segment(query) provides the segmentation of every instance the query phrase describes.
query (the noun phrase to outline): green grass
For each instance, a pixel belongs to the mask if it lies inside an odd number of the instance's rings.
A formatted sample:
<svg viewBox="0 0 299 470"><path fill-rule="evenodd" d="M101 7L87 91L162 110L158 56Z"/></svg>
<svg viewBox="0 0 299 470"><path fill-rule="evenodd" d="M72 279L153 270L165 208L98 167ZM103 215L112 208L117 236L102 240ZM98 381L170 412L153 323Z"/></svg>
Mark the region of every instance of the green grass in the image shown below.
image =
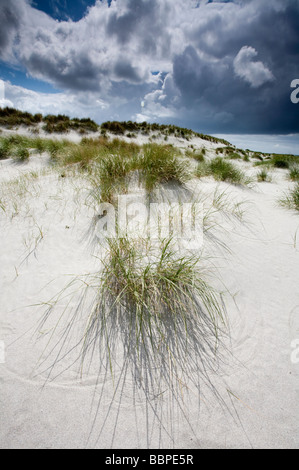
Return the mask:
<svg viewBox="0 0 299 470"><path fill-rule="evenodd" d="M291 167L290 166L289 173L289 177L291 181L299 182L299 165L295 165Z"/></svg>
<svg viewBox="0 0 299 470"><path fill-rule="evenodd" d="M206 176L210 176L210 167L208 162L204 161L203 162L199 162L195 173L196 177L201 178Z"/></svg>
<svg viewBox="0 0 299 470"><path fill-rule="evenodd" d="M260 182L271 182L272 180L271 175L267 172L265 168L264 168L258 172L257 175L257 181Z"/></svg>
<svg viewBox="0 0 299 470"><path fill-rule="evenodd" d="M0 141L0 160L8 159L10 156L10 146L7 141L7 140L1 138Z"/></svg>
<svg viewBox="0 0 299 470"><path fill-rule="evenodd" d="M275 168L279 168L288 169L289 167L289 160L287 158L277 157L279 158L275 158L271 161L273 161L273 165Z"/></svg>
<svg viewBox="0 0 299 470"><path fill-rule="evenodd" d="M226 314L221 293L211 285L211 274L200 257L180 254L172 244L172 239L162 240L159 246L154 247L145 239L112 238L107 240L106 255L101 257L98 272L74 279L56 296L47 303L46 310L37 328L37 332L50 331L50 336L46 348L54 338L55 332L59 333L59 338L52 347L48 355L44 354L39 367L45 363L49 379L56 364L64 360L76 349L75 358L71 357L72 363L79 361L81 376L90 370L95 359L97 369L103 367L106 375L110 372L112 380L112 401L118 386L118 378L115 373L120 365L125 371L132 367L133 372L145 378L145 384L150 392L156 381L166 380L169 387L181 386L186 378L185 373L195 352L204 368L198 374L203 374L220 344L223 331L226 326ZM59 321L53 324L51 314L59 305L60 301L67 302ZM53 351L55 356L49 368L47 367ZM71 307L75 297L77 306ZM81 333L77 328L81 323ZM62 316L66 317L63 326Z"/></svg>
<svg viewBox="0 0 299 470"><path fill-rule="evenodd" d="M183 128L173 125L161 124L144 122L140 123L129 121L125 122L125 121L120 122L116 121L108 121L101 124L101 129L105 132L109 132L118 135L124 135L125 132L136 133L140 132L143 135L148 135L152 132L158 132L166 138L172 136L184 139L188 141L193 137L198 137L204 140L215 143L219 143L227 146L231 145L226 140L207 135L201 133L195 132L189 129Z"/></svg>
<svg viewBox="0 0 299 470"><path fill-rule="evenodd" d="M216 150L216 155L222 154L224 156L229 159L235 160L236 159L240 159L248 154L243 150L241 149L236 149L236 148L230 145L227 146L223 147L218 147Z"/></svg>
<svg viewBox="0 0 299 470"><path fill-rule="evenodd" d="M109 154L103 157L102 157L98 165L94 168L90 176L90 180L94 188L94 196L98 201L111 203L115 204L117 194L127 192L128 180L129 174L134 168L134 162L130 159L125 159L120 155L115 155Z"/></svg>
<svg viewBox="0 0 299 470"><path fill-rule="evenodd" d="M15 148L12 155L14 160L22 162L28 161L30 156L29 150L25 147L21 146L19 146Z"/></svg>
<svg viewBox="0 0 299 470"><path fill-rule="evenodd" d="M48 115L44 117L40 114L31 115L33 114L26 112L7 107L5 108L0 108L0 125L10 128L14 127L23 126L29 127L33 126L33 129L37 129L37 124L43 123L43 129L50 134L54 132L61 133L69 132L71 130L75 130L81 133L91 132L95 132L98 130L98 126L95 122L88 118L79 119L77 118L73 118L63 115Z"/></svg>
<svg viewBox="0 0 299 470"><path fill-rule="evenodd" d="M236 149L230 143L229 145L221 147L216 148L216 155L221 154L225 155L225 156L234 152L235 152Z"/></svg>
<svg viewBox="0 0 299 470"><path fill-rule="evenodd" d="M295 187L285 194L285 196L279 201L280 205L289 209L293 209L294 210L299 211L299 183L296 183Z"/></svg>
<svg viewBox="0 0 299 470"><path fill-rule="evenodd" d="M299 157L297 156L285 154L278 154L268 155L267 153L267 156L264 160L261 156L261 161L255 163L255 166L265 165L266 166L275 168L280 169L286 169L286 170L298 165L299 163Z"/></svg>
<svg viewBox="0 0 299 470"><path fill-rule="evenodd" d="M133 341L133 348L137 351L143 347L147 349L148 356L153 357L165 348L169 350L170 358L172 353L169 338L169 334L175 335L182 331L179 325L183 325L183 331L186 340L188 336L188 322L192 320L197 322L199 332L203 324L213 336L216 344L219 325L225 323L224 311L220 295L205 279L205 271L202 260L196 256L180 256L172 245L172 239L162 240L159 249L153 251L146 240L131 240L127 238L108 239L108 248L107 255L103 262L103 269L95 279L98 293L96 303L90 315L84 337L83 360L89 349L94 347L94 342L99 334L110 349L107 323L121 320L123 334ZM198 341L205 342L205 338L199 336ZM181 336L178 341L185 341Z"/></svg>
<svg viewBox="0 0 299 470"><path fill-rule="evenodd" d="M31 113L25 112L20 111L13 108L5 107L7 108L0 108L0 126L4 126L9 128L23 125L28 127L29 126L35 126L42 121L42 115L38 114L32 115Z"/></svg>
<svg viewBox="0 0 299 470"><path fill-rule="evenodd" d="M24 136L18 135L12 135L8 137L0 137L0 159L14 158L16 160L20 161L24 161L28 160L30 155L29 150L32 146L32 139Z"/></svg>
<svg viewBox="0 0 299 470"><path fill-rule="evenodd" d="M241 155L235 152L230 152L232 153L228 153L227 156L228 159L233 160L241 159L243 157L239 156Z"/></svg>
<svg viewBox="0 0 299 470"><path fill-rule="evenodd" d="M43 139L39 137L29 137L15 134L8 137L0 137L0 158L7 158L12 157L21 160L25 160L29 158L29 150L34 150L39 153L48 152L50 153L52 159L56 158L58 153L71 144L65 140Z"/></svg>
<svg viewBox="0 0 299 470"><path fill-rule="evenodd" d="M153 190L157 185L169 182L174 182L180 184L180 185L186 182L189 178L189 173L185 163L179 160L178 151L171 146L154 144L147 144L143 146L143 154L139 161L139 167L141 171L146 190L149 192Z"/></svg>
<svg viewBox="0 0 299 470"><path fill-rule="evenodd" d="M197 150L190 151L192 150L186 150L185 154L188 158L192 158L199 162L203 162L205 159L206 150L204 148L200 151L195 151Z"/></svg>
<svg viewBox="0 0 299 470"><path fill-rule="evenodd" d="M243 172L230 162L221 157L217 157L209 162L204 162L199 164L196 172L196 176L200 178L206 176L212 176L217 181L224 181L232 184L241 185L246 185L250 184L251 180Z"/></svg>
<svg viewBox="0 0 299 470"><path fill-rule="evenodd" d="M0 138L0 151L1 158L8 158L10 155L23 162L29 158L29 149L40 153L48 152L53 163L61 168L73 166L80 170L87 170L93 174L93 185L101 189L101 199L106 198L106 202L112 201L117 191L126 190L127 180L129 173L135 170L139 171L140 178L147 191L151 191L160 184L171 182L182 184L189 179L189 175L185 164L179 158L179 151L170 145L147 144L141 147L132 142L128 143L118 138L110 140L102 136L96 139L83 138L79 145L66 140L43 139L39 137L31 138L16 135L8 138Z"/></svg>
<svg viewBox="0 0 299 470"><path fill-rule="evenodd" d="M96 166L94 166L90 177L92 184L95 189L95 195L103 202L115 202L116 195L120 192L126 192L128 186L130 174L137 170L140 182L144 185L145 190L150 193L159 185L164 183L175 182L181 185L188 180L189 176L185 163L181 162L179 159L177 150L170 146L165 146L152 143L139 147L134 144L126 144L118 140L114 140L110 143L107 143L107 148L102 150Z"/></svg>
<svg viewBox="0 0 299 470"><path fill-rule="evenodd" d="M210 163L209 167L210 171L214 178L215 179L219 181L227 181L232 183L239 182L241 179L239 171L230 163L220 158L214 158Z"/></svg>
<svg viewBox="0 0 299 470"><path fill-rule="evenodd" d="M45 141L45 150L49 153L51 158L53 162L58 163L63 162L63 157L61 156L64 156L67 150L71 145L71 143L66 140L53 140L49 139Z"/></svg>

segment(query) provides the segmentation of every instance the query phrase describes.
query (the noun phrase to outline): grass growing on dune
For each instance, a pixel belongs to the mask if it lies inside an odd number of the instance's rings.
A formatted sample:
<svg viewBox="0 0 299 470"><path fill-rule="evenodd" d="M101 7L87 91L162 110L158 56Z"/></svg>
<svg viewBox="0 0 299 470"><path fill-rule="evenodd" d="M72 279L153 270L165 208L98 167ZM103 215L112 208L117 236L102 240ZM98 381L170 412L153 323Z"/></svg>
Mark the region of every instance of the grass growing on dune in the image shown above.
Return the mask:
<svg viewBox="0 0 299 470"><path fill-rule="evenodd" d="M255 163L255 166L259 166L264 165L268 167L271 167L279 169L286 169L284 170L290 169L295 166L299 164L299 157L297 156L285 154L279 155L281 154L277 154L269 155L267 153L267 158Z"/></svg>
<svg viewBox="0 0 299 470"><path fill-rule="evenodd" d="M5 139L0 139L0 160L8 159L9 157L9 153L10 147L8 143Z"/></svg>
<svg viewBox="0 0 299 470"><path fill-rule="evenodd" d="M51 115L43 116L39 114L32 115L31 113L18 110L9 107L1 108L0 106L0 125L10 128L21 126L30 127L38 131L38 125L43 123L43 129L49 133L55 132L62 133L68 132L71 130L75 130L80 133L95 132L98 130L98 125L89 118L77 119L79 118L71 118L65 115Z"/></svg>
<svg viewBox="0 0 299 470"><path fill-rule="evenodd" d="M29 158L28 150L29 144L29 139L25 137L17 135L13 135L8 137L0 137L0 159L7 159L13 157L20 160L25 160Z"/></svg>
<svg viewBox="0 0 299 470"><path fill-rule="evenodd" d="M28 172L16 178L6 181L0 182L0 208L5 213L12 218L17 216L20 214L24 216L28 211L30 207L27 200L28 196L34 198L38 197L40 190L38 182L38 174L34 172Z"/></svg>
<svg viewBox="0 0 299 470"><path fill-rule="evenodd" d="M299 211L299 183L297 182L293 189L289 190L289 192L285 194L285 196L279 201L280 205L289 209L293 209L294 210Z"/></svg>
<svg viewBox="0 0 299 470"><path fill-rule="evenodd" d="M103 340L110 348L110 341L109 336L119 322L122 326L123 334L130 340L126 343L131 345L135 351L144 348L151 358L164 349L168 349L171 356L170 336L178 334L182 326L186 337L188 336L188 321L193 319L206 328L217 342L219 325L225 322L221 297L206 281L200 257L189 256L179 256L173 246L171 239L162 240L161 245L158 250L152 252L145 240L131 240L127 238L108 239L108 248L107 255L103 262L103 270L95 280L98 285L98 293L96 305L90 315L83 342L82 357L83 361L88 352L94 348L94 342ZM206 338L201 338L204 343Z"/></svg>
<svg viewBox="0 0 299 470"><path fill-rule="evenodd" d="M210 162L209 168L210 172L214 178L219 181L226 181L233 184L238 184L242 185L244 184L248 184L248 181L244 173L231 163L221 158L217 157Z"/></svg>
<svg viewBox="0 0 299 470"><path fill-rule="evenodd" d="M251 181L245 174L242 170L238 169L235 165L228 161L220 157L216 157L209 162L201 162L198 166L196 172L196 176L200 178L206 176L211 176L217 181L224 181L232 184L241 185L248 185Z"/></svg>
<svg viewBox="0 0 299 470"><path fill-rule="evenodd" d="M102 136L96 139L88 138L83 138L80 143L77 144L69 142L52 141L52 147L47 148L56 163L62 166L77 165L79 169L88 170L92 164L99 164L101 160L113 155L117 160L117 157L126 159L135 157L139 153L140 149L139 146L133 143L128 143L119 139L108 140L108 139Z"/></svg>
<svg viewBox="0 0 299 470"><path fill-rule="evenodd" d="M260 182L271 182L272 180L272 179L271 175L267 172L265 168L262 169L262 170L257 173L257 181Z"/></svg>
<svg viewBox="0 0 299 470"><path fill-rule="evenodd" d="M27 160L29 157L29 150L32 150L38 153L48 152L53 160L57 157L58 153L67 147L71 145L67 140L63 140L45 139L38 137L29 137L15 134L7 137L0 137L0 159L14 158L18 160Z"/></svg>
<svg viewBox="0 0 299 470"><path fill-rule="evenodd" d="M94 188L94 197L102 202L115 203L115 199L118 193L126 193L127 191L128 177L133 168L133 164L132 160L123 158L119 155L107 155L102 157L97 166L93 168L93 171L90 176L90 180Z"/></svg>
<svg viewBox="0 0 299 470"><path fill-rule="evenodd" d="M20 146L18 146L14 151L12 157L13 155L14 160L21 162L24 162L28 160L30 156L30 154L28 148Z"/></svg>
<svg viewBox="0 0 299 470"><path fill-rule="evenodd" d="M143 148L143 155L140 159L139 166L141 170L146 190L150 192L159 184L170 182L175 182L179 184L185 183L189 178L188 170L186 168L186 163L181 162L178 157L178 151L171 146L166 146L154 144L146 144Z"/></svg>
<svg viewBox="0 0 299 470"><path fill-rule="evenodd" d="M97 164L93 167L90 179L94 188L94 195L103 202L114 202L116 197L119 192L126 192L130 176L133 172L137 172L139 181L144 186L145 190L149 193L160 184L171 182L175 182L181 184L188 180L189 176L186 165L179 160L177 151L171 146L164 146L151 143L140 147L135 145L127 147L119 144L118 142L112 141L113 150L117 153L110 153L111 148L107 147L108 149L103 155L99 157Z"/></svg>
<svg viewBox="0 0 299 470"><path fill-rule="evenodd" d="M202 161L201 163L200 161L197 167L195 172L195 176L198 178L201 178L206 176L210 176L210 172L209 163L206 161Z"/></svg>
<svg viewBox="0 0 299 470"><path fill-rule="evenodd" d="M192 150L194 151L189 150L186 150L185 155L190 158L192 158L199 162L204 162L205 158L206 151L204 147L201 151Z"/></svg>
<svg viewBox="0 0 299 470"><path fill-rule="evenodd" d="M291 181L299 182L299 164L297 165L291 166L290 170L289 171L289 177Z"/></svg>
<svg viewBox="0 0 299 470"><path fill-rule="evenodd" d="M85 170L89 167L89 165L97 159L99 152L97 146L87 143L83 145L74 144L70 144L58 150L55 159L59 165L64 166L77 165L80 169Z"/></svg>

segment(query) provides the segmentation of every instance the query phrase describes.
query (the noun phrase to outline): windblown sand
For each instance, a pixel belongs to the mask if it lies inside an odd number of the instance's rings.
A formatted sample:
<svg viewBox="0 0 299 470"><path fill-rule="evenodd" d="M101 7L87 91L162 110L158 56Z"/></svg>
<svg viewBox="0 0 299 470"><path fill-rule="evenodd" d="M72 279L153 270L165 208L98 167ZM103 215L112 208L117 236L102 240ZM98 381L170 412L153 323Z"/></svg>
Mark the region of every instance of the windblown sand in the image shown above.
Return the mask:
<svg viewBox="0 0 299 470"><path fill-rule="evenodd" d="M0 244L1 262L0 321L1 361L0 366L1 406L0 448L191 448L299 448L299 356L294 349L294 340L299 339L299 223L298 214L278 206L277 201L290 186L284 170L274 170L272 183L257 183L251 188L243 189L206 178L189 182L190 192L211 195L216 190L225 191L229 200L244 202L244 221L223 218L223 226L215 228L214 240L207 241L206 254L213 255L217 277L210 281L223 290L229 327L215 359L211 352L204 351L201 357L197 356L202 339L195 326L190 339L191 348L187 357L177 358L177 370L172 382L163 375L163 363L158 367L132 355L124 357L121 330L115 332L115 343L112 351L114 366L110 371L104 345L100 355L96 354L81 375L75 346L84 326L88 308L88 298L77 316L73 317L84 289L83 276L98 269L99 259L95 257L89 234L95 212L84 177L70 175L65 177L49 167L47 155L32 155L28 163L17 165L11 160L0 162L1 199L5 199L5 211L0 209ZM61 350L59 341L72 321L72 330ZM53 306L48 323L41 327L41 320L49 306ZM241 162L248 175L258 172L250 163ZM215 145L204 142L211 152ZM58 303L54 303L57 295L63 291ZM64 290L69 283L76 279L68 290ZM64 358L63 351L71 351Z"/></svg>

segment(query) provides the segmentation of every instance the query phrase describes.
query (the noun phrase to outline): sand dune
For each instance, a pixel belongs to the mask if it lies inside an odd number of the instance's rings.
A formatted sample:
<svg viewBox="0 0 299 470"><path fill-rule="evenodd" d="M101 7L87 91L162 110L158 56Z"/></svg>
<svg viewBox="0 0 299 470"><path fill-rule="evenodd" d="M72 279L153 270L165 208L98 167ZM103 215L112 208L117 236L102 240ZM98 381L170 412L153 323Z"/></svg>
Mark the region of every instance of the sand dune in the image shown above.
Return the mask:
<svg viewBox="0 0 299 470"><path fill-rule="evenodd" d="M162 346L159 355L147 354L146 348L138 351L128 347L128 325L116 320L110 324L111 350L102 341L92 357L88 356L81 376L78 344L94 299L94 289L86 286L91 283L89 275L98 271L101 251L95 249L92 222L97 212L90 198L90 188L84 175L70 172L67 176L50 167L48 153L32 153L29 161L19 165L11 159L0 161L0 182L1 260L0 321L1 361L0 366L1 406L0 448L172 448L183 449L212 448L298 448L299 362L295 351L298 337L299 220L296 212L279 206L277 202L292 185L284 169L271 169L272 182L257 182L255 177L259 169L250 161L236 160L236 165L256 180L250 187L218 182L209 176L188 181L184 190L195 200L204 201L205 212L211 216L211 224L204 240L202 256L207 259L212 286L223 291L227 325L221 325L217 355L209 347L213 344L192 318L188 324L187 349L170 331L169 338L175 345L170 359L168 349ZM191 141L170 137L167 142L181 148L206 149L206 159L214 158L217 144L194 137ZM123 139L143 145L149 137L139 135L134 139ZM222 195L223 208L215 203L215 194ZM66 137L75 142L82 138L74 133ZM40 323L48 310L49 315L47 323ZM164 194L174 198L173 187ZM244 210L243 218L237 211L238 206ZM184 325L179 325L179 334L184 331Z"/></svg>

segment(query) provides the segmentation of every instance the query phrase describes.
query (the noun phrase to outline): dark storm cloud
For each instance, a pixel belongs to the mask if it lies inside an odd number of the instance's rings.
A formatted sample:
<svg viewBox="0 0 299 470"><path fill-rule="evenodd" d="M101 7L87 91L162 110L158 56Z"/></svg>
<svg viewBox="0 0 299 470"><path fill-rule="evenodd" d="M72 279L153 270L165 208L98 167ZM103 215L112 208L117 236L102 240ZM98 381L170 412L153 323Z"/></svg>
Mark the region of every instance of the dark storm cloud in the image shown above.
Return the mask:
<svg viewBox="0 0 299 470"><path fill-rule="evenodd" d="M116 37L120 45L126 45L132 39L138 42L141 52L146 53L157 53L158 47L163 40L167 39L167 34L164 27L167 20L167 9L159 0L128 0L126 3L126 9L122 12L113 11L108 20L106 30L108 37Z"/></svg>
<svg viewBox="0 0 299 470"><path fill-rule="evenodd" d="M169 61L169 51L170 41L167 34L163 34L163 28L161 23L165 7L159 5L157 1L139 0L126 0L118 3L114 2L113 7L109 8L105 2L99 2L90 10L88 15L77 23L67 22L56 22L42 14L37 15L34 9L27 10L27 21L23 28L18 31L20 38L19 44L15 49L20 61L30 74L36 78L49 81L57 87L69 90L86 91L99 91L111 89L113 82L123 80L129 83L136 84L151 78L150 65L153 59L161 62L161 57L166 56Z"/></svg>
<svg viewBox="0 0 299 470"><path fill-rule="evenodd" d="M20 10L19 6L16 1L12 0L10 1L4 0L0 0L0 17L1 21L0 34L0 58L5 58L5 54L7 50L11 45L13 41L20 24Z"/></svg>
<svg viewBox="0 0 299 470"><path fill-rule="evenodd" d="M144 23L151 24L156 24L152 21L156 19L156 14L157 8L156 1L147 2L142 0L129 0L127 8L124 13L119 15L116 11L112 13L107 24L107 28L106 28L108 36L115 35L117 38L120 44L126 44L141 26L144 26ZM144 31L145 35L146 31Z"/></svg>
<svg viewBox="0 0 299 470"><path fill-rule="evenodd" d="M244 3L244 8L234 13L234 4L227 7L227 15L223 9L222 14L208 15L202 25L191 32L188 37L193 40L193 46L188 46L182 53L174 56L173 78L181 96L181 105L194 103L191 114L199 113L203 114L207 108L210 114L207 130L227 131L278 132L299 132L299 109L290 102L290 82L299 75L299 2L286 0L278 10L265 2ZM212 116L225 112L225 117L230 116L230 120L216 123ZM249 15L255 5L254 15Z"/></svg>
<svg viewBox="0 0 299 470"><path fill-rule="evenodd" d="M50 59L45 55L33 52L28 59L24 60L24 63L31 73L37 77L46 77L54 83L58 87L65 89L77 91L98 91L100 88L100 77L102 76L103 72L97 68L91 59L84 53L83 54L77 53L67 60L64 56L54 56Z"/></svg>
<svg viewBox="0 0 299 470"><path fill-rule="evenodd" d="M26 0L0 1L0 13L3 26L0 32L0 47L5 57L16 57L32 77L48 81L68 93L94 92L99 99L106 99L123 110L127 107L142 119L142 113L149 119L180 119L179 124L212 132L299 132L299 105L294 105L290 99L292 80L299 77L299 0L239 0L231 1L181 0L113 0L109 9L106 1L98 1L79 22L58 22L31 7ZM153 76L151 72L160 72L160 76ZM144 100L143 109L137 104ZM117 107L110 112L119 113Z"/></svg>
<svg viewBox="0 0 299 470"><path fill-rule="evenodd" d="M137 69L130 64L130 63L121 59L115 64L114 71L115 75L119 78L126 80L132 83L136 82L137 83L141 81L141 78L138 73Z"/></svg>

